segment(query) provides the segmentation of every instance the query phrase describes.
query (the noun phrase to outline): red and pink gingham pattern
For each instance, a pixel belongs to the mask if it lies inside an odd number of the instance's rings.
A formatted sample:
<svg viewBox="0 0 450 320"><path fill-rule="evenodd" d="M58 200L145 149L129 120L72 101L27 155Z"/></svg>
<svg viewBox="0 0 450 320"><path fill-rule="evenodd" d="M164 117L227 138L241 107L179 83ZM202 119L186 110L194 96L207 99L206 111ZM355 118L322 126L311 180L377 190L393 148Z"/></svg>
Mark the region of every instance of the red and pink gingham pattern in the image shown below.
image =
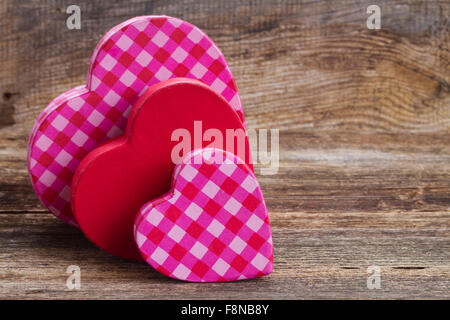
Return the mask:
<svg viewBox="0 0 450 320"><path fill-rule="evenodd" d="M62 220L71 224L77 225L70 206L70 187L73 174L83 157L101 143L109 139L123 134L131 107L141 93L151 85L171 78L180 77L199 79L224 97L236 111L244 123L244 117L241 103L234 79L222 53L204 32L190 24L175 18L163 16L144 16L131 19L111 29L99 43L94 52L89 71L87 85L70 90L54 99L45 109L38 118L30 136L28 150L28 166L33 186L38 196L51 212Z"/></svg>
<svg viewBox="0 0 450 320"><path fill-rule="evenodd" d="M175 169L172 184L172 190L167 194L144 205L136 217L134 229L135 240L144 259L158 271L172 278L195 282L208 282L231 281L259 277L271 273L273 269L273 247L268 214L260 187L251 170L233 154L217 149L201 149L190 153Z"/></svg>

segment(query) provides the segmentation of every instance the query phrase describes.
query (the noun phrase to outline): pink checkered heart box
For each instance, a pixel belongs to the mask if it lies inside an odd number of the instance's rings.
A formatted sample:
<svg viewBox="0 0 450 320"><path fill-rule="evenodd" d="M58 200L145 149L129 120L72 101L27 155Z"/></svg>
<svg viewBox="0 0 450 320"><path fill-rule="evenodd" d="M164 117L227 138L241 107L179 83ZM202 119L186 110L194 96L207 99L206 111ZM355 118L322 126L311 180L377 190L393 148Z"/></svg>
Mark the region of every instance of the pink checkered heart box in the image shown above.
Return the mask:
<svg viewBox="0 0 450 320"><path fill-rule="evenodd" d="M135 240L143 257L153 268L172 278L194 282L212 282L231 281L259 277L271 273L273 269L273 247L268 214L260 187L253 173L246 164L234 155L219 149L198 149L188 154L174 170L171 191L167 194L144 205L135 219L134 232Z"/></svg>
<svg viewBox="0 0 450 320"><path fill-rule="evenodd" d="M33 187L40 199L55 216L73 225L77 225L70 206L70 186L74 172L85 155L101 143L107 140L123 134L131 107L141 93L151 85L171 78L180 77L194 78L202 81L224 97L236 111L244 123L244 116L240 98L231 72L222 53L206 34L196 27L182 20L165 16L142 16L126 21L110 30L98 44L93 54L89 70L87 84L70 90L55 98L40 115L33 128L28 145L28 167Z"/></svg>

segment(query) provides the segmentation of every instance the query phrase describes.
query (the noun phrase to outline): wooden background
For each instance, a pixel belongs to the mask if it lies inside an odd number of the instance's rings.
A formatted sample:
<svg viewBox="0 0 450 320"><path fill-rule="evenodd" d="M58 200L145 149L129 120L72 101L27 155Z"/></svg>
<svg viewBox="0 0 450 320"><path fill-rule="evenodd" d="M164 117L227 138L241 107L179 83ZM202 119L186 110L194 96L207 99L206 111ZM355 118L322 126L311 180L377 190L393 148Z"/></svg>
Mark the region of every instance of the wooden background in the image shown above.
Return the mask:
<svg viewBox="0 0 450 320"><path fill-rule="evenodd" d="M0 4L0 298L164 298L264 298L268 299L339 298L449 298L450 274L450 52L450 3L446 1L295 1L184 0L180 1L72 1L2 0ZM61 223L40 204L30 185L26 168L26 142L34 120L52 97L85 81L91 54L97 42L108 29L131 17L146 14L164 14L180 17L202 28L223 51L237 80L249 128L280 128L280 169L276 176L258 176L270 213L275 249L275 272L270 276L255 280L221 284L189 284L165 278L144 264L121 260L99 250L77 230ZM81 6L82 30L67 30L65 7L74 3ZM73 264L81 267L81 291L67 291L65 269ZM368 30L366 9L371 3L381 6L381 30ZM381 290L367 290L367 267L372 265L381 267Z"/></svg>

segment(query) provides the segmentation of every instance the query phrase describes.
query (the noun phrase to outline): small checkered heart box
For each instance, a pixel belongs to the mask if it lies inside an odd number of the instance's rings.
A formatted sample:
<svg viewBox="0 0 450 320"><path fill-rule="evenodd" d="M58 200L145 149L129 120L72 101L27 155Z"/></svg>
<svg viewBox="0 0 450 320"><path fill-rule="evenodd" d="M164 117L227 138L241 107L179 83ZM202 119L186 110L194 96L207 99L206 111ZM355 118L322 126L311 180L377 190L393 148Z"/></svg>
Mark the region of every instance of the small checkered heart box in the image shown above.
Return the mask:
<svg viewBox="0 0 450 320"><path fill-rule="evenodd" d="M105 141L123 134L131 108L138 96L150 86L169 79L179 77L198 79L222 96L232 106L244 124L243 110L234 79L222 53L207 35L195 26L176 18L164 16L143 16L130 19L111 29L98 44L92 56L86 85L79 86L64 93L53 100L44 110L38 118L32 130L28 145L28 168L34 190L44 205L58 218L73 225L78 225L71 209L70 200L70 188L73 175L82 159L91 151Z"/></svg>
<svg viewBox="0 0 450 320"><path fill-rule="evenodd" d="M134 241L133 228L135 216L143 204L166 193L169 189L174 168L189 151L213 146L223 148L237 155L253 168L251 159L250 146L242 122L237 114L223 97L200 81L186 78L177 78L164 81L149 87L139 98L132 109L128 121L125 135L111 140L94 149L82 160L74 174L71 189L71 206L78 225L85 235L99 247L119 257L136 260L142 259Z"/></svg>
<svg viewBox="0 0 450 320"><path fill-rule="evenodd" d="M260 277L271 273L273 269L273 247L268 214L260 187L253 173L245 163L236 156L220 149L207 149L196 149L188 154L176 168L173 175L171 191L165 195L149 202L142 207L135 220L134 229L135 240L145 261L158 271L172 278L194 282L213 282L230 281Z"/></svg>

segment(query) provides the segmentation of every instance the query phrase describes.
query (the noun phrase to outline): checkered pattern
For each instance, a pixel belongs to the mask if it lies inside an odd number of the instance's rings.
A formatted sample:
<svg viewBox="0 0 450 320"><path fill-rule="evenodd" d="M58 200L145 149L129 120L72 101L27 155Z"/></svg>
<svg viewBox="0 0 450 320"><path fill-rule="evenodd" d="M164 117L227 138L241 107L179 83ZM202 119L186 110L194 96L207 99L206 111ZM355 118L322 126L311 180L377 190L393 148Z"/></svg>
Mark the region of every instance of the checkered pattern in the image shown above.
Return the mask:
<svg viewBox="0 0 450 320"><path fill-rule="evenodd" d="M39 117L30 136L28 152L28 166L33 186L38 196L48 209L63 221L76 225L70 206L70 187L73 174L83 157L101 143L109 139L123 134L131 107L141 93L148 87L158 82L177 77L183 77L199 79L224 97L237 112L243 122L244 116L240 100L233 77L222 53L202 31L186 22L175 18L163 16L146 16L131 19L111 29L98 45L94 52L90 67L87 85L75 88L54 99L45 109Z"/></svg>
<svg viewBox="0 0 450 320"><path fill-rule="evenodd" d="M231 281L259 277L271 273L273 269L273 246L267 209L258 183L251 170L234 155L219 149L200 149L187 155L184 161L176 167L173 178L172 192L143 206L135 220L134 232L135 240L144 259L159 272L176 279L197 282L210 282Z"/></svg>

